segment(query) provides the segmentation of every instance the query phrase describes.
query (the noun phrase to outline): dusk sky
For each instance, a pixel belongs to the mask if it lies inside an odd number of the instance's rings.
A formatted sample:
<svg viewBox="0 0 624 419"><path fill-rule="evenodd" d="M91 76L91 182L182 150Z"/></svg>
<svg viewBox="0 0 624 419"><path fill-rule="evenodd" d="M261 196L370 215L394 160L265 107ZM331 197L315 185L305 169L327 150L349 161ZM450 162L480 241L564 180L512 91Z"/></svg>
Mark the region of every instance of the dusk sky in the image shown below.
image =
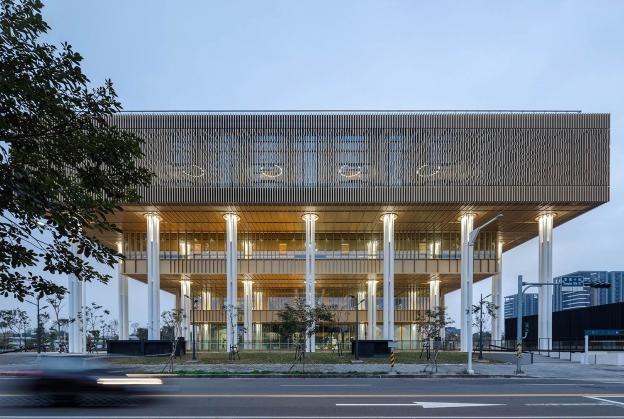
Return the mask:
<svg viewBox="0 0 624 419"><path fill-rule="evenodd" d="M67 41L84 56L83 69L95 85L111 78L126 110L422 110L426 109L555 110L576 110L611 113L611 202L554 230L553 270L554 276L578 270L624 270L623 249L624 182L622 133L624 121L624 1L557 1L487 2L435 1L433 5L412 1L112 1L48 1L43 15L52 28L48 40L55 43ZM536 238L503 255L504 296L514 293L517 275L522 274L528 280L537 280L538 251ZM130 322L146 323L147 314L147 293L145 285L130 281ZM108 285L87 285L87 301L97 301L117 314L117 285L115 280ZM446 304L458 327L459 316L459 292L447 295ZM474 297L491 292L489 279L475 286ZM167 294L162 303L163 310L173 307L173 297ZM2 308L19 306L14 299L0 301Z"/></svg>

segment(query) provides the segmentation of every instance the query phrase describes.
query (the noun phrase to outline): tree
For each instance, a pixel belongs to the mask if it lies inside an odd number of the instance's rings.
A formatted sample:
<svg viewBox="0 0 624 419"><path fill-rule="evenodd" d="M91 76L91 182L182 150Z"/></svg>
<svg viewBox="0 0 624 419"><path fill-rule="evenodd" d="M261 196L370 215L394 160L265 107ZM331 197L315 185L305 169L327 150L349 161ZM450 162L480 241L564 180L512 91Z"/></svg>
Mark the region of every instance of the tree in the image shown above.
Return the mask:
<svg viewBox="0 0 624 419"><path fill-rule="evenodd" d="M149 185L152 174L140 165L142 138L110 124L110 116L122 109L110 79L92 90L80 67L82 57L66 42L59 47L42 42L40 38L50 29L40 13L44 4L39 0L3 0L0 11L0 293L6 297L11 295L22 301L26 296L62 294L67 290L46 277L28 270L34 266L52 274L74 274L79 280L108 282L111 276L100 272L89 263L89 258L110 266L116 263L120 255L94 237L93 232L120 232L106 217L119 210L122 203L138 201L137 187Z"/></svg>
<svg viewBox="0 0 624 419"><path fill-rule="evenodd" d="M94 348L97 348L97 344L100 338L103 337L103 327L106 323L106 318L111 312L94 302L92 302L90 306L85 306L85 312L83 325L89 333L93 342Z"/></svg>
<svg viewBox="0 0 624 419"><path fill-rule="evenodd" d="M47 298L46 300L51 308L54 316L54 321L53 326L55 330L55 338L60 351L65 342L65 330L69 324L76 320L75 319L61 318L60 314L63 307L63 303L64 295L60 294L56 294Z"/></svg>
<svg viewBox="0 0 624 419"><path fill-rule="evenodd" d="M477 327L479 331L479 359L483 359L483 329L485 325L487 325L490 320L496 318L496 313L498 306L492 302L483 298L483 294L480 299L479 304L472 305L472 309L473 319L472 326Z"/></svg>
<svg viewBox="0 0 624 419"><path fill-rule="evenodd" d="M330 324L334 322L334 307L322 304L314 307L305 304L304 298L295 298L291 304L287 303L284 308L277 313L281 323L279 329L280 335L286 340L290 340L295 343L301 361L305 368L305 342L306 338L309 340L311 336L318 332L322 324ZM296 361L299 360L296 356Z"/></svg>
<svg viewBox="0 0 624 419"><path fill-rule="evenodd" d="M419 325L422 336L429 342L431 339L435 340L441 338L440 333L446 326L453 323L453 320L449 317L445 315L445 309L435 308L434 309L425 311L423 322Z"/></svg>
<svg viewBox="0 0 624 419"><path fill-rule="evenodd" d="M176 355L178 343L177 337L182 334L182 325L185 318L184 310L174 309L172 310L163 312L161 315L163 325L161 328L161 339L167 339L171 341L171 352L167 363L163 369L163 372L167 371L172 372L174 371L174 363Z"/></svg>
<svg viewBox="0 0 624 419"><path fill-rule="evenodd" d="M137 327L136 331L135 332L135 336L140 340L147 340L148 334L147 328L141 327Z"/></svg>
<svg viewBox="0 0 624 419"><path fill-rule="evenodd" d="M0 310L0 328L11 333L19 336L19 346L22 347L22 340L24 332L30 327L30 320L25 310L15 309L12 310Z"/></svg>
<svg viewBox="0 0 624 419"><path fill-rule="evenodd" d="M173 310L166 311L161 314L162 321L161 332L161 339L166 340L170 340L174 343L179 335L180 337L182 333L182 324L185 316L182 310L173 309Z"/></svg>

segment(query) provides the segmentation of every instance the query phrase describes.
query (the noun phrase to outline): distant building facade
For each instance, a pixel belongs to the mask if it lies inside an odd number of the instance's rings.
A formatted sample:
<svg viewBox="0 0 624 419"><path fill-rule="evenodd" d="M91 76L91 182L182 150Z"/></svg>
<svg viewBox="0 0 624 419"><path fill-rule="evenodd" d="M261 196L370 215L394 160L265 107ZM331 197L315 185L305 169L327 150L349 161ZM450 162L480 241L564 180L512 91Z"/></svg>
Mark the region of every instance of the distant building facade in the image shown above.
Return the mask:
<svg viewBox="0 0 624 419"><path fill-rule="evenodd" d="M538 294L533 294L529 293L527 294L523 294L523 316L536 315L538 312ZM504 304L504 314L505 318L516 318L518 311L518 298L516 294L505 297Z"/></svg>
<svg viewBox="0 0 624 419"><path fill-rule="evenodd" d="M565 276L579 276L584 278L593 279L608 283L612 286L608 288L572 287L563 287L560 285L555 285L553 291L553 311L558 311L623 302L624 302L624 271L578 271L554 278L552 282L561 283L561 278Z"/></svg>

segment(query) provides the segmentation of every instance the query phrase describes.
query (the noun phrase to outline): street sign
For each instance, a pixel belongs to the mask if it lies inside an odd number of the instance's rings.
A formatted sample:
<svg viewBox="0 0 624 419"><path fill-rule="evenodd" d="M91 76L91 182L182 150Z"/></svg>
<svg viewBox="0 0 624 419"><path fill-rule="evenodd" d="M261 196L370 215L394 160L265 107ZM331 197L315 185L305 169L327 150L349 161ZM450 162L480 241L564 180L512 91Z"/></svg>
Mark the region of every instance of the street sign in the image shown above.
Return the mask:
<svg viewBox="0 0 624 419"><path fill-rule="evenodd" d="M585 330L585 335L588 336L624 336L624 330L620 329L591 329L589 330Z"/></svg>
<svg viewBox="0 0 624 419"><path fill-rule="evenodd" d="M563 276L561 279L561 285L565 287L573 287L584 286L585 279L584 277L576 276Z"/></svg>
<svg viewBox="0 0 624 419"><path fill-rule="evenodd" d="M592 278L577 276L565 276L561 277L561 287L583 287L602 288L606 288L611 287L609 283L596 278Z"/></svg>

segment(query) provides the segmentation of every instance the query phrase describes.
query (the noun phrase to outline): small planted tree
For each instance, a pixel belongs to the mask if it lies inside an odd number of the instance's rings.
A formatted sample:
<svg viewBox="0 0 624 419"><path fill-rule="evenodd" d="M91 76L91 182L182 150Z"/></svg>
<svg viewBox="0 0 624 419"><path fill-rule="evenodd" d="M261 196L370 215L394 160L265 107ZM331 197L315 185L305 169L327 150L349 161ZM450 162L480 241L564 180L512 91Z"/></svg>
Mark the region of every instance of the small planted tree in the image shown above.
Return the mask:
<svg viewBox="0 0 624 419"><path fill-rule="evenodd" d="M22 347L23 342L22 341L24 332L30 327L30 320L25 310L15 309L12 310L0 310L0 327L6 331L19 336L19 347ZM7 343L11 340L7 337Z"/></svg>
<svg viewBox="0 0 624 419"><path fill-rule="evenodd" d="M488 325L492 319L496 318L496 314L498 306L492 302L481 297L479 303L472 306L473 321L472 325L478 329L479 347L479 359L483 359L483 328Z"/></svg>
<svg viewBox="0 0 624 419"><path fill-rule="evenodd" d="M182 327L185 317L183 310L175 309L163 312L161 315L162 320L161 335L161 339L166 340L171 340L172 344L172 348L170 356L167 363L163 369L163 372L168 371L173 373L174 367L174 361L176 356L178 341L177 337L181 336L183 327Z"/></svg>
<svg viewBox="0 0 624 419"><path fill-rule="evenodd" d="M294 366L297 362L301 362L305 371L305 346L306 340L310 340L313 335L318 332L322 324L332 324L334 321L334 307L322 304L314 307L305 304L304 298L297 298L290 304L287 303L284 308L278 312L278 317L281 322L279 330L281 335L285 340L289 340L295 344L296 353Z"/></svg>
<svg viewBox="0 0 624 419"><path fill-rule="evenodd" d="M53 321L53 325L55 332L55 339L58 346L59 353L65 351L66 345L66 327L76 319L61 318L60 314L63 307L63 303L64 295L60 294L57 294L46 299L52 311L54 317Z"/></svg>
<svg viewBox="0 0 624 419"><path fill-rule="evenodd" d="M93 301L90 305L85 307L85 318L83 324L90 336L87 337L91 340L90 348L88 344L88 350L91 351L97 350L97 344L100 338L103 334L102 325L106 323L106 318L111 312L94 302Z"/></svg>
<svg viewBox="0 0 624 419"><path fill-rule="evenodd" d="M446 326L453 323L453 320L446 316L444 308L435 308L430 310L425 311L424 319L420 326L421 333L425 340L425 342L421 351L421 358L424 350L425 351L427 360L433 363L432 368L435 367L435 372L437 372L437 358L440 346L435 343L441 341L441 332ZM434 355L432 360L430 354L431 344L432 340L434 342ZM428 369L425 366L425 371Z"/></svg>

